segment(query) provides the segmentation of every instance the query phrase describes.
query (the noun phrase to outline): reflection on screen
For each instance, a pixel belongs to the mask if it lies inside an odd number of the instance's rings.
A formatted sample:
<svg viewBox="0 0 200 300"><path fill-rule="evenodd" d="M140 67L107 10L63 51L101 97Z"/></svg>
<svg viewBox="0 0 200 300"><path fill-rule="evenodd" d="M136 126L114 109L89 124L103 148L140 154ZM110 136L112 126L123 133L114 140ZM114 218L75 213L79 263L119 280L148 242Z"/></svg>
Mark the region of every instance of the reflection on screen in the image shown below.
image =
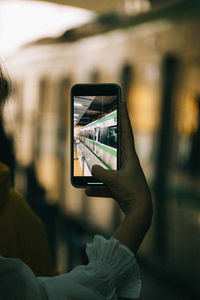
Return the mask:
<svg viewBox="0 0 200 300"><path fill-rule="evenodd" d="M74 155L73 159L74 163L74 176L91 176L91 170L93 165L96 164L100 165L106 169L110 169L117 170L117 95L115 96L74 96Z"/></svg>

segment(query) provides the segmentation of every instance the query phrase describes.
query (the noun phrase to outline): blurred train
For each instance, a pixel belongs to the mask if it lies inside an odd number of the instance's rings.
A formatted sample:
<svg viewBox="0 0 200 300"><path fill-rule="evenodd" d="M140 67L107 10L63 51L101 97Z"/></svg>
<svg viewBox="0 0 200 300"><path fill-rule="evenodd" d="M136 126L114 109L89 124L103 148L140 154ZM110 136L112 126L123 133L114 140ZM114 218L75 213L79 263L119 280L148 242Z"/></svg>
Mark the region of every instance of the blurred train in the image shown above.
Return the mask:
<svg viewBox="0 0 200 300"><path fill-rule="evenodd" d="M88 147L89 147L92 152L97 155L98 159L102 162L107 169L112 169L117 170L117 112L116 110L87 125L80 129L80 136L79 134L80 141L84 143Z"/></svg>
<svg viewBox="0 0 200 300"><path fill-rule="evenodd" d="M40 40L26 46L7 59L6 64L15 85L13 96L7 105L7 111L12 112L14 122L10 122L11 116L7 120L7 130L14 132L18 165L27 166L34 162L39 180L47 192L48 202L58 202L67 215L74 215L100 227L107 232L112 232L120 221L121 215L113 200L89 198L82 191L72 187L69 178L70 163L69 148L70 139L69 106L69 92L72 85L81 82L116 82L122 86L123 98L127 103L128 109L134 132L136 148L146 175L151 185L154 199L154 218L151 231L147 234L139 255L151 266L160 270L160 274L170 277L193 293L200 294L200 157L199 153L200 145L200 83L200 1L183 1L168 6L160 10L152 11L133 17L112 15L99 17L95 22L67 32L59 37ZM16 187L26 189L25 181L22 173L16 171Z"/></svg>

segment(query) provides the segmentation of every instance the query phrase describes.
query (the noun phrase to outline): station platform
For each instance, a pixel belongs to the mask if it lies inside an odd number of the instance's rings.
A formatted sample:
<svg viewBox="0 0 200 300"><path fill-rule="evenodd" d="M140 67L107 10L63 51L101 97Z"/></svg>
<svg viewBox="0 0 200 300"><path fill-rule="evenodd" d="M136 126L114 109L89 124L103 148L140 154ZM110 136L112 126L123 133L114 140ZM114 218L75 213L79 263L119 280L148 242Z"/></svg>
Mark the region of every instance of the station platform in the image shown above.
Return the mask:
<svg viewBox="0 0 200 300"><path fill-rule="evenodd" d="M78 151L74 149L74 159L75 157L74 162L74 174L77 176L82 176L82 174L79 160L80 156L80 155L79 151Z"/></svg>
<svg viewBox="0 0 200 300"><path fill-rule="evenodd" d="M91 170L93 165L96 164L97 164L103 167L103 168L107 168L106 166L96 154L83 143L80 140L80 143L74 147L74 172L75 176L91 176Z"/></svg>

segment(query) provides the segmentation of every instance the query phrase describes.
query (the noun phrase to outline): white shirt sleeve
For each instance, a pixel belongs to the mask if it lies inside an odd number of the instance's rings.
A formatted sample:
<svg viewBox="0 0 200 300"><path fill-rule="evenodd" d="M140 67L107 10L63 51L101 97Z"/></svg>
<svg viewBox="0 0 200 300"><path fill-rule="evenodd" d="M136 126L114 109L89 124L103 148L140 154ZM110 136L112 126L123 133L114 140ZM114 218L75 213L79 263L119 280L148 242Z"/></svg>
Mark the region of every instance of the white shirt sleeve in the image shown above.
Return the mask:
<svg viewBox="0 0 200 300"><path fill-rule="evenodd" d="M38 281L31 269L24 263L21 260L12 258L5 258L0 255L0 299L3 300L36 300L34 299L41 300L46 300L45 292L38 283Z"/></svg>
<svg viewBox="0 0 200 300"><path fill-rule="evenodd" d="M141 283L138 266L134 255L127 247L119 243L119 241L114 238L107 240L102 236L96 235L92 244L88 244L86 250L89 261L88 265L82 265L75 268L70 272L65 274L53 277L35 277L30 268L21 262L25 266L24 269L25 273L21 275L26 277L23 281L24 286L26 289L26 297L12 297L2 298L2 300L22 299L35 300L70 300L74 299L79 300L116 300L120 297L125 298L138 298L140 293ZM8 280L7 289L9 290L11 285L12 286L16 287L11 275L5 269ZM0 292L1 288L1 271L0 273ZM35 296L30 296L34 292ZM1 267L1 258L0 260L0 269Z"/></svg>

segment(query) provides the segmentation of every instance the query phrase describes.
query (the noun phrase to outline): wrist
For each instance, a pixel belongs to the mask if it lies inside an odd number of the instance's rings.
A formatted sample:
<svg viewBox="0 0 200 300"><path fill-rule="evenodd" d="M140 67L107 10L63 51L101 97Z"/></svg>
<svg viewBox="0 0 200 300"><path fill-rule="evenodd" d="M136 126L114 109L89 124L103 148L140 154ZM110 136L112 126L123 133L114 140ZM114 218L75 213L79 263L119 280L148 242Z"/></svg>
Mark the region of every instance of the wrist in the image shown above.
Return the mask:
<svg viewBox="0 0 200 300"><path fill-rule="evenodd" d="M151 225L151 222L153 210L152 205L148 204L150 205L140 206L134 206L125 217L121 224L116 231L113 236L117 239L123 244L130 248L134 253L136 253L145 235L149 229Z"/></svg>
<svg viewBox="0 0 200 300"><path fill-rule="evenodd" d="M130 201L126 202L126 204L127 205L123 206L123 211L126 217L136 216L135 215L135 214L139 214L152 216L153 212L153 206L151 196L151 194L147 195L149 196L141 197L137 197L137 202L136 199L135 201L136 197L132 198Z"/></svg>

